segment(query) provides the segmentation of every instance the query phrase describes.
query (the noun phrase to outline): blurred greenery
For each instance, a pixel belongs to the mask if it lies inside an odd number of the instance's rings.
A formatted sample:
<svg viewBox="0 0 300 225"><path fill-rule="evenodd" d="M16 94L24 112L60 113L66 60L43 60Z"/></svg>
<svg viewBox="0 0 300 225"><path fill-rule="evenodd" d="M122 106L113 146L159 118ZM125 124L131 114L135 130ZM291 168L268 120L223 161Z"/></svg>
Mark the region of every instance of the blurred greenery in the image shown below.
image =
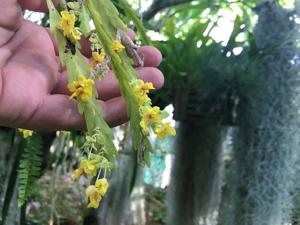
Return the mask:
<svg viewBox="0 0 300 225"><path fill-rule="evenodd" d="M166 196L166 190L159 188L154 188L151 186L147 186L147 195L146 200L147 198L148 214L148 220L152 220L157 223L161 224L165 224L166 223L167 213L166 215L165 205L164 201Z"/></svg>
<svg viewBox="0 0 300 225"><path fill-rule="evenodd" d="M248 99L254 97L257 93L258 79L253 71L256 61L260 54L256 48L255 42L252 32L254 25L251 20L254 15L250 7L241 3L219 3L210 8L209 3L202 2L198 4L186 4L183 6L179 6L174 9L174 16L166 20L163 27L161 29L161 33L166 37L166 41L158 41L154 43L162 52L164 59L160 67L165 76L165 83L164 87L153 95L154 102L162 107L172 103L175 108L175 117L180 120L186 117L209 117L221 119L223 123L232 124L236 121L238 107L244 107ZM234 14L231 31L224 41L216 41L216 35L212 35L216 30L218 35L223 35L222 30L218 24L227 16L225 12ZM236 53L237 49L241 52Z"/></svg>

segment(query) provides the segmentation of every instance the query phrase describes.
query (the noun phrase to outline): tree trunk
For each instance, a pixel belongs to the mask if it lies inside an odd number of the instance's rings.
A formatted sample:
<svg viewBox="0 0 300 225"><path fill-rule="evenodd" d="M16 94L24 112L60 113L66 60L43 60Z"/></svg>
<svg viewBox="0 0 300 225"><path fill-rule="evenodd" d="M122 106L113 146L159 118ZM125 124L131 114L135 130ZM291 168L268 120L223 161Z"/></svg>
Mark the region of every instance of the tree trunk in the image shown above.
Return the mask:
<svg viewBox="0 0 300 225"><path fill-rule="evenodd" d="M185 121L180 123L178 130L177 140L175 152L175 160L172 171L171 182L168 193L168 211L169 216L167 225L179 225L186 224L190 225L203 224L214 224L215 218L219 203L220 191L220 181L222 161L221 159L222 151L222 146L225 129L219 126L214 125L207 121Z"/></svg>
<svg viewBox="0 0 300 225"><path fill-rule="evenodd" d="M128 132L125 140L124 141L124 151L120 155L118 160L117 167L112 176L110 180L110 185L108 193L100 207L99 220L99 225L123 225L127 221L131 221L131 215L127 213L130 212L130 194L133 187L136 174L136 153L133 149L132 144L132 138L128 128L126 132Z"/></svg>

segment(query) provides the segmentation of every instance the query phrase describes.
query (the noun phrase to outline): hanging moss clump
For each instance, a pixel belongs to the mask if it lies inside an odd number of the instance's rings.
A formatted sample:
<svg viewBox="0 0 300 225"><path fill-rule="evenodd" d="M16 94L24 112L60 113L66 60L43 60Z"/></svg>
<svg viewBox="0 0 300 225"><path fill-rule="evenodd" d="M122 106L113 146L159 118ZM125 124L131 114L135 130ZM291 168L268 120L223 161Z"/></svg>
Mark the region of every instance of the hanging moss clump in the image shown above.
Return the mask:
<svg viewBox="0 0 300 225"><path fill-rule="evenodd" d="M299 50L295 45L298 29L293 16L294 12L288 11L283 9L273 1L265 3L257 7L259 19L254 32L260 60L258 65L261 84L261 94L251 102L256 106L241 113L239 127L235 139L234 161L229 170L227 179L228 187L231 191L228 201L222 203L219 221L219 225L282 225L291 223L294 193L298 183L295 175L299 170L299 147L300 141L299 134L300 120L299 111L300 107L299 70Z"/></svg>

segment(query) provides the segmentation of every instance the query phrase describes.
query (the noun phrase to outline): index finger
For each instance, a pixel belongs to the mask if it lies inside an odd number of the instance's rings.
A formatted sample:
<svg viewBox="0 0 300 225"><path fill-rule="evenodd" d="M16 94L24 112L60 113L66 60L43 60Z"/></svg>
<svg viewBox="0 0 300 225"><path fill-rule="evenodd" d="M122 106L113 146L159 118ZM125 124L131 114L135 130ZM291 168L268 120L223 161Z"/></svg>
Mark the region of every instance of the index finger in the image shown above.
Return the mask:
<svg viewBox="0 0 300 225"><path fill-rule="evenodd" d="M47 3L46 0L20 0L18 1L22 8L22 9L26 10L25 9L33 11L43 12L48 11ZM61 0L52 0L54 5L57 5L60 1Z"/></svg>

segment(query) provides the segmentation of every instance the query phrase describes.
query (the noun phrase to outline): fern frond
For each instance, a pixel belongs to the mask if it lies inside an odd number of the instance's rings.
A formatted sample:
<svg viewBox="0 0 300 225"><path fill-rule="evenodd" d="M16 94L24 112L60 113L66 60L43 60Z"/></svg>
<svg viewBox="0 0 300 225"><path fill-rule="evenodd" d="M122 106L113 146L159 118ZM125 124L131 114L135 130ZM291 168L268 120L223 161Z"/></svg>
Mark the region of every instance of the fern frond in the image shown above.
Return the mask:
<svg viewBox="0 0 300 225"><path fill-rule="evenodd" d="M33 186L40 174L42 162L41 152L42 146L42 141L41 136L35 133L35 134L27 139L27 142L23 153L22 156L19 167L19 192L18 205L21 206L25 203L28 197L31 193L30 193L33 188Z"/></svg>

